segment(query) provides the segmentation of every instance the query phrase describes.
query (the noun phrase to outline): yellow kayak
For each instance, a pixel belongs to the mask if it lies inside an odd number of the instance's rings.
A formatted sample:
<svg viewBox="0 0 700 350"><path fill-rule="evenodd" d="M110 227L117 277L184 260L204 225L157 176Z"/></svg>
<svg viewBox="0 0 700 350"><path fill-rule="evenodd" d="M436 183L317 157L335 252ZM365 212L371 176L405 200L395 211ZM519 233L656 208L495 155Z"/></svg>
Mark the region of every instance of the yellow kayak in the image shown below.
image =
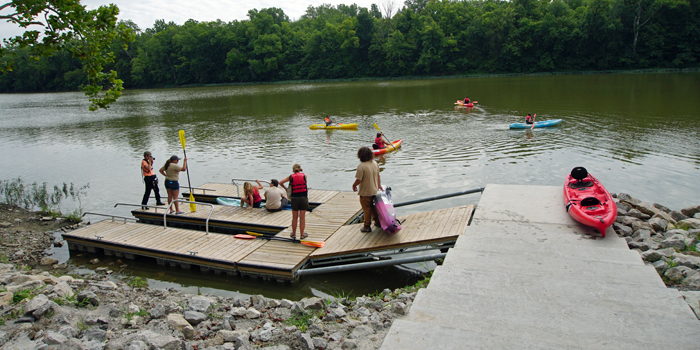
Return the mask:
<svg viewBox="0 0 700 350"><path fill-rule="evenodd" d="M334 124L327 126L324 124L314 124L310 126L310 129L357 129L358 125L357 123L347 123L349 124L337 123L339 124Z"/></svg>

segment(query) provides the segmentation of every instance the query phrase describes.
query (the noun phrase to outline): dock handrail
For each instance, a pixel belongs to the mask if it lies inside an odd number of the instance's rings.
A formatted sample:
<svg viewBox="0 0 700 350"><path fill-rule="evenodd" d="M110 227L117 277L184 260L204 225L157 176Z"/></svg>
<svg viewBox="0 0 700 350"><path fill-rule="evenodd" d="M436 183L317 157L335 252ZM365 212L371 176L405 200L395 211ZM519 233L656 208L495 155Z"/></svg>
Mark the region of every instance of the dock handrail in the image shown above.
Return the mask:
<svg viewBox="0 0 700 350"><path fill-rule="evenodd" d="M479 192L483 193L484 189L482 186L482 188L478 188L465 191L448 194L432 197L410 201L398 203L393 205L395 208L398 207L415 204L436 200L452 197L456 196L469 194Z"/></svg>
<svg viewBox="0 0 700 350"><path fill-rule="evenodd" d="M201 194L206 194L206 191L214 191L215 193L216 189L203 188L197 187L191 187L191 190L202 190L204 192ZM193 192L195 191L191 191Z"/></svg>
<svg viewBox="0 0 700 350"><path fill-rule="evenodd" d="M118 206L126 206L145 207L151 207L156 209L167 209L166 207L162 206L145 205L141 204L123 203L117 203L113 206L116 208Z"/></svg>
<svg viewBox="0 0 700 350"><path fill-rule="evenodd" d="M137 221L137 219L131 217L127 217L116 215L100 213L90 212L86 212L82 214L83 218L85 215L95 215L111 217L114 222L116 217L117 218L124 219L124 222L126 222L126 220L132 220Z"/></svg>
<svg viewBox="0 0 700 350"><path fill-rule="evenodd" d="M232 179L231 181L234 186L236 187L237 193L237 197L240 197L240 189L236 181L244 181L253 182L258 181L263 182L269 184L269 182L268 181L260 180L242 179Z"/></svg>
<svg viewBox="0 0 700 350"><path fill-rule="evenodd" d="M209 232L208 230L208 226L209 220L212 214L214 209L214 205L210 203L197 202L186 200L180 199L176 199L168 205L168 207L166 211L163 215L164 228L167 228L166 216L172 206L174 202L202 205L207 205L211 207L210 213L208 215L206 219L205 230L206 228L206 232L207 236Z"/></svg>

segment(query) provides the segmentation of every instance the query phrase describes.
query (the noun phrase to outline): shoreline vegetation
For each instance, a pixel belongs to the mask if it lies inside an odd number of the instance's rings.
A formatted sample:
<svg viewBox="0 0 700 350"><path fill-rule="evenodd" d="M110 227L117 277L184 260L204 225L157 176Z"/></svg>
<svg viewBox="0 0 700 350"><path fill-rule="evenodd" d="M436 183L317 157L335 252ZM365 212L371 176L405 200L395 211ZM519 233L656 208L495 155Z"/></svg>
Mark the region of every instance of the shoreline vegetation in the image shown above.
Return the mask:
<svg viewBox="0 0 700 350"><path fill-rule="evenodd" d="M292 20L279 8L251 9L246 20L199 22L191 19L181 25L158 19L151 28L142 29L129 19L118 24L128 29L134 40L126 47L116 38L107 50L115 55L105 62L104 71L117 71L124 88L141 88L203 86L214 84L235 84L288 82L297 83L363 79L419 79L440 77L507 76L515 75L584 74L646 70L697 71L699 65L700 35L696 24L700 21L700 12L694 0L631 3L621 0L599 1L474 1L452 2L407 0L402 4L390 2L365 8L352 4L309 6L300 19ZM56 50L52 56L35 59L32 49L9 45L3 48L3 59L15 64L13 70L0 75L0 92L28 92L75 91L88 82L80 61L67 49Z"/></svg>

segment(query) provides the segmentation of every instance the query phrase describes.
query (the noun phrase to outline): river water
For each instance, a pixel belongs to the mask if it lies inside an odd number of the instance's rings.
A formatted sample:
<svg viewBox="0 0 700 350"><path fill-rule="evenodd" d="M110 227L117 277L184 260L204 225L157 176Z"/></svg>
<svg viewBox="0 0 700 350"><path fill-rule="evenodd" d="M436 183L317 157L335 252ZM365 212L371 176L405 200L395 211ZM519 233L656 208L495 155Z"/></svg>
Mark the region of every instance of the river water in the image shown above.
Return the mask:
<svg viewBox="0 0 700 350"><path fill-rule="evenodd" d="M130 207L113 207L117 202L138 203L144 191L139 168L142 152L151 150L159 167L171 154L183 155L177 130L185 130L190 179L194 187L209 182L229 183L233 179L280 179L290 174L293 163L301 164L313 189L351 190L359 146L372 144L377 124L388 138L405 140L401 149L377 159L382 170L382 183L393 188L394 202L402 202L496 184L514 184L560 186L573 166L584 166L613 193L625 192L645 201L659 203L674 209L700 204L698 181L700 177L700 72L681 73L496 77L231 86L125 91L120 101L108 110L89 112L87 99L79 92L40 94L0 94L0 152L2 159L0 179L22 178L26 182L89 184L88 194L81 199L86 211L130 216ZM420 270L430 266L410 266L305 278L292 286L216 276L196 275L185 270L156 268L149 262L135 262L121 272L147 278L152 285L198 290L286 297L346 293L357 294L401 286L416 280L413 268ZM398 216L478 202L479 195L475 194L398 208ZM526 113L537 113L537 120L564 119L559 127L530 130L508 130L509 123L522 122ZM309 130L309 125L321 122L327 113L336 121L360 124L357 131ZM466 95L479 102L473 109L454 108L453 103ZM87 267L88 256L69 257L78 268ZM63 203L63 212L75 209L76 203ZM188 184L183 173L181 184ZM102 218L91 216L93 222Z"/></svg>

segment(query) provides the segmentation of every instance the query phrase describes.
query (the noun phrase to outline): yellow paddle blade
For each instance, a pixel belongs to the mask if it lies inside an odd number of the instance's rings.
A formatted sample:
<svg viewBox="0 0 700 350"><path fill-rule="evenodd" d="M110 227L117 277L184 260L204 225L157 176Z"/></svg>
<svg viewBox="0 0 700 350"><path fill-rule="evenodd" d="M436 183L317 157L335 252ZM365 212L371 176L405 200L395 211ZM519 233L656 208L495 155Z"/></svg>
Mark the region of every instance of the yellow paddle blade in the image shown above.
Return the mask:
<svg viewBox="0 0 700 350"><path fill-rule="evenodd" d="M376 123L373 123L373 125L377 130L381 132L380 128L378 127Z"/></svg>
<svg viewBox="0 0 700 350"><path fill-rule="evenodd" d="M181 144L183 148L183 151L185 148L185 131L183 130L179 130L179 136Z"/></svg>
<svg viewBox="0 0 700 350"><path fill-rule="evenodd" d="M190 210L191 212L195 212L196 210L196 204L192 203L190 203ZM194 203L195 199L192 193L190 193L190 194L189 200Z"/></svg>
<svg viewBox="0 0 700 350"><path fill-rule="evenodd" d="M254 236L262 236L264 235L259 233L248 231L246 231L246 234Z"/></svg>

